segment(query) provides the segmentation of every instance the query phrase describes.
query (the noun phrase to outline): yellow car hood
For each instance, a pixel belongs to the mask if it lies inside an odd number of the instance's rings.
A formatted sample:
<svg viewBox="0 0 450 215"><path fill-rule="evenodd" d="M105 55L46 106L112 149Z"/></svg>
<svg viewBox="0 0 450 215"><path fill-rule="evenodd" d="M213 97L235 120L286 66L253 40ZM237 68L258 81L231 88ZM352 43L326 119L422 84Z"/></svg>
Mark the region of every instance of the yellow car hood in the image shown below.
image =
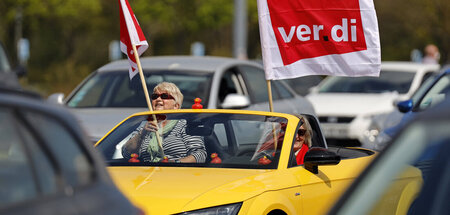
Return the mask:
<svg viewBox="0 0 450 215"><path fill-rule="evenodd" d="M286 185L282 185L278 183L274 183L274 180L289 183L293 182L277 170L277 174L273 174L274 170L231 169L209 168L175 167L108 167L109 172L117 185L132 202L149 214L169 214L232 203L241 202L259 194L267 190L274 190ZM286 177L282 180L277 177Z"/></svg>

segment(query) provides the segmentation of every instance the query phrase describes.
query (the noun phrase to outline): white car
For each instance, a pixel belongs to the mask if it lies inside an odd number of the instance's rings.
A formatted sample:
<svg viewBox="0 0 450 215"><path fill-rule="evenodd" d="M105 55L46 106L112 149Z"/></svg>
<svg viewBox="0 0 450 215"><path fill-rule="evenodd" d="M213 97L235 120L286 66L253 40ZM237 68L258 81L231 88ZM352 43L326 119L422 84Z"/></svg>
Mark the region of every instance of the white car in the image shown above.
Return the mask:
<svg viewBox="0 0 450 215"><path fill-rule="evenodd" d="M410 98L412 94L416 91L423 81L438 71L440 67L439 65L424 64L420 64L408 62L382 62L381 67L380 77L344 77L330 76L325 79L316 87L312 88L306 98L312 102L328 143L342 145L361 146L365 147L364 140L377 135L368 129L373 117L379 114L387 113L392 111L396 102Z"/></svg>
<svg viewBox="0 0 450 215"><path fill-rule="evenodd" d="M171 56L162 56L158 57L144 57L140 59L148 89L151 93L156 85L163 81L175 83L180 89L184 96L182 108L191 108L196 97L201 98L203 107L209 109L243 109L269 111L268 94L264 71L262 65L254 62L223 57ZM135 76L130 83L128 72L129 66L128 60L119 60L105 65L94 72L88 77L64 100L61 93L51 95L47 100L66 105L78 118L93 141L100 139L117 124L133 113L149 110L147 105L139 76ZM303 97L297 94L283 81L271 81L274 111L286 113L302 113L315 114L312 104Z"/></svg>

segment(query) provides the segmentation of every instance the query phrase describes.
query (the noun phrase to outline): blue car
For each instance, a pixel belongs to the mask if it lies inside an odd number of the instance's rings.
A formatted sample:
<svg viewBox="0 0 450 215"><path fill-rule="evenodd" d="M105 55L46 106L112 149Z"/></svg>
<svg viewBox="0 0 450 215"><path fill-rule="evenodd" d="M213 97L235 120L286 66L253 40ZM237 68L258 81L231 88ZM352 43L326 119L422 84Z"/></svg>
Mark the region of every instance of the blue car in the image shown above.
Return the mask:
<svg viewBox="0 0 450 215"><path fill-rule="evenodd" d="M417 113L425 110L440 103L446 99L450 98L450 65L443 68L441 73L435 77L432 81L427 84L423 85L414 96L414 98L404 101L397 103L397 107L400 112L404 113L403 117L397 125L388 128L381 132L377 137L374 144L374 149L379 151L379 150L383 149L386 145L398 131L402 127L410 121Z"/></svg>
<svg viewBox="0 0 450 215"><path fill-rule="evenodd" d="M450 146L450 99L448 99L433 107L428 106L428 110L420 113L415 112L414 119L410 121L396 133L392 140L365 169L357 179L353 182L329 211L327 215L350 214L400 214L417 215L421 214L434 215L449 214L450 208L449 200L450 196ZM419 172L422 177L422 183L415 181L407 184L399 177ZM397 187L406 185L409 191L405 192ZM446 75L439 79L439 83L443 79L448 79L448 69ZM400 204L392 204L397 200L401 200ZM417 198L408 194L417 193Z"/></svg>

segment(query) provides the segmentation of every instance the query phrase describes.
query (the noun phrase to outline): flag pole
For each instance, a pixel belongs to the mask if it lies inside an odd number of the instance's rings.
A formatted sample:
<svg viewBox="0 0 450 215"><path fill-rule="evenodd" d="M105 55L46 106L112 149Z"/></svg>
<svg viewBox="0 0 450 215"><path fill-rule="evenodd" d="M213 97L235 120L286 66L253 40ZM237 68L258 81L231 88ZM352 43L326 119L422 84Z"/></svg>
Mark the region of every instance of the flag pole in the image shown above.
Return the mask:
<svg viewBox="0 0 450 215"><path fill-rule="evenodd" d="M147 104L150 111L153 112L153 110L149 96L146 83L145 81L145 77L144 77L141 65L138 52L135 44L132 44L133 50L138 68L139 75L141 80L141 82L144 92ZM157 140L162 152L164 158L164 153L162 145L162 141L160 136L158 132L154 132L156 133ZM153 121L156 125L156 126L159 131L159 127L157 123L157 119L155 114L152 114L153 120Z"/></svg>
<svg viewBox="0 0 450 215"><path fill-rule="evenodd" d="M272 95L271 84L270 80L266 80L268 92L269 104L270 113L271 112L275 111L273 109ZM275 126L276 125L272 124L273 133L274 143L274 148L275 152L277 148L277 144L278 140L276 131Z"/></svg>
<svg viewBox="0 0 450 215"><path fill-rule="evenodd" d="M133 49L134 53L138 68L138 72L140 77L142 86L144 91L145 97L148 107L150 111L153 111L153 109L150 101L148 92L144 77L140 61L138 51L137 53L136 45L134 44L132 44ZM153 118L156 120L156 117Z"/></svg>
<svg viewBox="0 0 450 215"><path fill-rule="evenodd" d="M271 84L270 80L266 80L267 84L268 93L269 103L270 112L273 112L273 108L272 95Z"/></svg>

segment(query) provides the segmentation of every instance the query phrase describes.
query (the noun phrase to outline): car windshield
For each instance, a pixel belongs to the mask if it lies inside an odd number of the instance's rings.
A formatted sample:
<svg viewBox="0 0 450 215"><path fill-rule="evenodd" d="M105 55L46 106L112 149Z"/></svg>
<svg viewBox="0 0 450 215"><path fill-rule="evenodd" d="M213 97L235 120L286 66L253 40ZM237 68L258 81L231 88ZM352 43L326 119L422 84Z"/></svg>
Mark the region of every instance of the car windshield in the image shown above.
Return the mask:
<svg viewBox="0 0 450 215"><path fill-rule="evenodd" d="M337 76L329 77L321 84L319 89L319 93L376 93L391 92L395 91L401 94L404 94L408 92L415 75L415 73L411 72L403 72L387 71L383 70L378 77L339 77Z"/></svg>
<svg viewBox="0 0 450 215"><path fill-rule="evenodd" d="M133 156L129 156L128 149L133 139L153 115L142 115L131 117L122 123L97 144L97 149L101 151L109 164L114 166L147 165L155 166L174 165L202 167L246 168L251 169L276 169L287 123L287 118L259 115L215 113L171 113L169 114L158 114L154 116L161 122L167 122L163 128L162 141L164 157L157 159L147 159L144 154L151 152L146 147L143 154L141 148L145 146L145 137L140 139L140 151ZM166 162L172 159L176 160L176 152L170 150L176 145L189 146L191 140L200 138L201 147L197 147L199 152L205 151L206 159L192 163L182 163ZM164 128L173 121L176 125L168 133ZM277 141L273 141L274 134L278 136ZM138 162L133 162L137 154ZM172 138L173 134L181 138ZM152 136L155 132L149 132ZM154 140L154 145L158 146ZM181 129L177 128L182 125Z"/></svg>
<svg viewBox="0 0 450 215"><path fill-rule="evenodd" d="M135 76L130 82L128 72L120 71L115 72L97 72L88 78L88 80L68 99L67 106L74 108L97 107L147 107L145 96L139 76ZM144 72L145 80L150 95L156 85L164 81L176 84L182 93L184 97L182 108L190 108L197 97L202 99L202 104L207 104L212 76L211 73L178 71L171 70L169 71L158 71Z"/></svg>

